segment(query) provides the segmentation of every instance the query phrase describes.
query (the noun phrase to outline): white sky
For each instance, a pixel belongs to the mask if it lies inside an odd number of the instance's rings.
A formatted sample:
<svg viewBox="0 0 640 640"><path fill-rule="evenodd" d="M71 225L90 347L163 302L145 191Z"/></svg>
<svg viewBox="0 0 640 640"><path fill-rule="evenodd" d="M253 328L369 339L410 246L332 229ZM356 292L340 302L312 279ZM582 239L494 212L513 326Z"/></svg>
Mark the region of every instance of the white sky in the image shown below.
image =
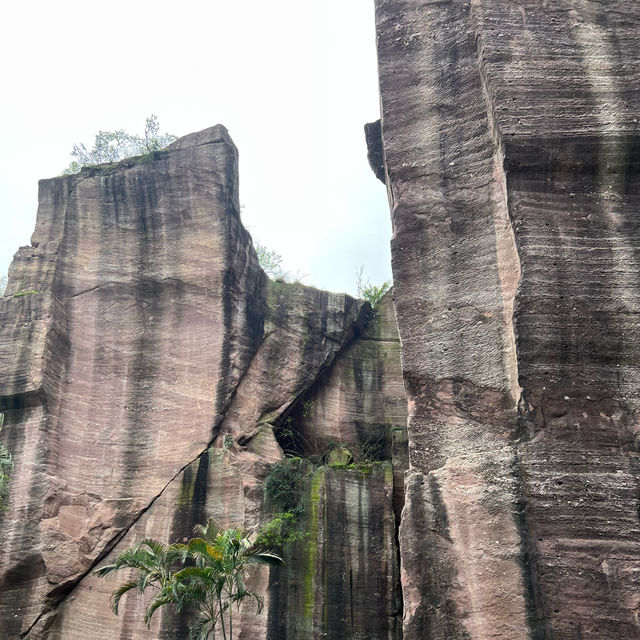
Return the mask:
<svg viewBox="0 0 640 640"><path fill-rule="evenodd" d="M368 167L363 125L379 117L373 0L185 0L178 2L60 0L3 2L0 11L0 51L2 67L0 182L0 273L5 273L16 248L28 243L35 221L38 179L57 175L69 164L72 144L80 141L90 146L97 131L121 129L141 134L146 116L157 114L161 130L180 136L219 123L226 125L240 152L240 185L244 223L257 241L282 254L286 270L308 274L305 283L337 291L355 292L355 270L361 264L374 284L390 278L390 223L385 189Z"/></svg>

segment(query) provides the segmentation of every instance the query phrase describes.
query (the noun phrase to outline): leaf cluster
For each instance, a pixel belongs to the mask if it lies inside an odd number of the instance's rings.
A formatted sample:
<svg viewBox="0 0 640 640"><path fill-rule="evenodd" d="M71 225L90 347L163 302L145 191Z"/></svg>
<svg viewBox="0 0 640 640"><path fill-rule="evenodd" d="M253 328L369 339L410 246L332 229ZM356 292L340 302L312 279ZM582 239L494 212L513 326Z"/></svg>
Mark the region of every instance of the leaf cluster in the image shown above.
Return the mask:
<svg viewBox="0 0 640 640"><path fill-rule="evenodd" d="M283 259L281 255L274 250L270 250L266 246L256 242L255 248L259 264L267 275L272 279L288 279L288 274L284 269L282 265Z"/></svg>
<svg viewBox="0 0 640 640"><path fill-rule="evenodd" d="M364 266L361 266L356 273L356 285L358 297L367 301L375 311L382 298L389 290L391 286L391 281L386 281L378 286L370 283L368 279L364 280Z"/></svg>
<svg viewBox="0 0 640 640"><path fill-rule="evenodd" d="M158 119L154 114L146 119L144 134L140 136L128 133L122 130L110 131L99 131L95 137L93 146L90 150L83 144L74 144L71 155L74 159L68 167L63 171L63 176L78 173L83 167L116 162L134 156L147 156L162 149L175 140L175 136L166 133L160 134Z"/></svg>
<svg viewBox="0 0 640 640"><path fill-rule="evenodd" d="M264 548L282 550L288 545L298 540L305 539L307 534L298 531L296 527L300 513L300 508L276 514L271 521L266 524L261 530L256 540L256 545Z"/></svg>
<svg viewBox="0 0 640 640"><path fill-rule="evenodd" d="M145 611L144 621L148 626L155 611L169 603L178 611L187 609L195 612L197 616L192 632L192 637L202 640L215 637L216 627L220 626L224 640L233 639L233 606L239 607L246 598L257 602L258 612L263 608L262 596L247 589L245 579L247 567L252 564L275 565L282 563L282 558L271 552L264 542L258 546L252 542L248 533L240 529L221 530L212 519L204 525L198 525L194 530L195 537L190 539L186 544L178 543L167 546L152 539L147 539L120 554L112 564L100 568L94 573L101 577L125 568L137 570L137 577L119 586L112 594L112 609L117 615L120 599L126 592L136 589L143 594L148 587L154 588L154 596Z"/></svg>
<svg viewBox="0 0 640 640"><path fill-rule="evenodd" d="M293 282L300 283L304 282L308 275L303 273L299 270L294 273L285 270L283 266L283 257L277 252L256 241L255 248L259 264L269 278L277 281L291 283Z"/></svg>
<svg viewBox="0 0 640 640"><path fill-rule="evenodd" d="M288 458L275 463L271 469L264 483L264 492L268 502L282 512L294 512L298 507L300 499L301 485L303 476L302 472L300 459Z"/></svg>

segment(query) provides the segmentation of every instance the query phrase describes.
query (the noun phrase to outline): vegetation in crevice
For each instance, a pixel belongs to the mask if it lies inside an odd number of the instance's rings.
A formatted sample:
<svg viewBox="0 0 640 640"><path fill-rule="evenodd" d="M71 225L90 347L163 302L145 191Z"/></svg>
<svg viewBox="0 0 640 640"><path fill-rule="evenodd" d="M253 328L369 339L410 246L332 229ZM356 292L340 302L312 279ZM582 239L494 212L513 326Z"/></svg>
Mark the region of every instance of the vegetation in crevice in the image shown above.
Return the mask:
<svg viewBox="0 0 640 640"><path fill-rule="evenodd" d="M338 449L345 449L349 451L353 463L373 463L391 459L393 444L393 426L389 424L379 425L373 425L378 428L358 437L356 442L352 443L336 440L332 438L317 438L307 435L299 426L300 422L313 415L314 407L314 401L302 399L299 404L300 408L297 413L289 415L280 426L273 427L276 438L285 455L294 458L303 458L318 466L329 463L332 452ZM370 425L357 431L365 432Z"/></svg>
<svg viewBox="0 0 640 640"><path fill-rule="evenodd" d="M286 458L274 464L271 469L264 483L264 492L267 503L278 511L285 512L291 512L299 508L300 500L300 495L302 488L303 470L301 458L296 457L294 458Z"/></svg>

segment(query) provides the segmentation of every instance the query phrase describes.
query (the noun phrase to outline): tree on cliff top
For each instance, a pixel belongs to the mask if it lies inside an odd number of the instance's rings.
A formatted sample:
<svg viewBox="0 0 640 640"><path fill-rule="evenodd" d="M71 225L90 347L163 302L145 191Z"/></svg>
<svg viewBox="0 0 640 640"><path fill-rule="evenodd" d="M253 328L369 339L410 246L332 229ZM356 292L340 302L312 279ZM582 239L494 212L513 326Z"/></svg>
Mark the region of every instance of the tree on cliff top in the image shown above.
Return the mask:
<svg viewBox="0 0 640 640"><path fill-rule="evenodd" d="M283 258L277 251L268 249L265 245L256 242L255 248L260 265L269 278L274 279L287 279L290 275L283 269L282 264Z"/></svg>
<svg viewBox="0 0 640 640"><path fill-rule="evenodd" d="M367 277L365 282L364 275L364 265L361 265L356 272L356 278L357 294L359 298L368 301L371 305L374 311L375 311L382 298L390 288L392 282L386 281L378 286L371 284Z"/></svg>
<svg viewBox="0 0 640 640"><path fill-rule="evenodd" d="M93 149L88 150L84 144L74 144L71 154L74 159L68 167L63 171L63 175L68 175L78 173L82 167L114 162L130 157L149 154L162 149L175 140L175 136L166 133L160 134L158 119L154 114L146 119L144 132L143 136L132 135L122 130L112 131L99 131L95 137Z"/></svg>

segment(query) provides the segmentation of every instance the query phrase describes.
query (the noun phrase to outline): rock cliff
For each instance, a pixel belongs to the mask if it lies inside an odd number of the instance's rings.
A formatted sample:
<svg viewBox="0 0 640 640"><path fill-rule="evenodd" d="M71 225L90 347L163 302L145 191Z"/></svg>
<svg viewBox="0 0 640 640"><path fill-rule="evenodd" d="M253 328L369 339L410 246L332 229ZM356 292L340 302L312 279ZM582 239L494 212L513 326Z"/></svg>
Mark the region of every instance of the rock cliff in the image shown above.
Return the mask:
<svg viewBox="0 0 640 640"><path fill-rule="evenodd" d="M237 151L224 127L217 126L181 139L150 156L83 170L80 174L40 181L38 221L30 246L20 249L11 265L6 297L0 301L0 408L5 416L1 439L15 459L8 510L1 514L4 544L0 553L0 613L4 637L58 640L187 638L185 620L157 616L150 630L142 624L143 598L127 598L117 619L109 610L109 595L118 580L99 580L90 573L99 564L149 535L165 542L189 536L194 525L214 516L222 526L258 527L273 515L264 499L263 482L289 445L307 461L299 496L301 537L277 576L259 572L250 577L268 601L262 616L247 610L236 624L244 638L313 638L336 625L345 631L329 633L337 637L398 637L400 605L394 482L401 479L406 416L397 331L390 296L375 315L367 303L296 284L269 281L260 268L250 238L239 220ZM326 467L328 448L344 443L356 451L372 442L378 447L368 467Z"/></svg>
<svg viewBox="0 0 640 640"><path fill-rule="evenodd" d="M39 640L185 640L186 620L169 614L156 616L149 630L142 624L143 599L127 596L116 619L108 608L114 581L96 579L91 570L148 535L165 541L188 537L194 525L212 516L223 526L259 527L279 511L264 489L279 464L295 477L296 539L284 550L285 566L250 574L250 585L266 596L262 614L243 608L235 627L244 640L402 640L628 640L640 637L640 503L638 272L640 167L640 8L632 1L375 0L382 119L366 127L371 168L387 184L393 228L392 256L395 287L375 311L353 298L265 278L239 215L236 148L221 125L183 138L160 153L41 182L38 218L31 246L20 249L12 263L6 297L0 300L0 438L15 459L7 511L0 512L4 543L0 551L0 615L4 638Z"/></svg>
<svg viewBox="0 0 640 640"><path fill-rule="evenodd" d="M382 115L381 138L393 226L392 254L397 318L403 349L403 373L408 394L410 467L400 533L405 640L640 638L638 579L640 568L638 497L639 303L638 276L640 159L639 92L640 11L637 2L469 0L376 0L376 10Z"/></svg>

